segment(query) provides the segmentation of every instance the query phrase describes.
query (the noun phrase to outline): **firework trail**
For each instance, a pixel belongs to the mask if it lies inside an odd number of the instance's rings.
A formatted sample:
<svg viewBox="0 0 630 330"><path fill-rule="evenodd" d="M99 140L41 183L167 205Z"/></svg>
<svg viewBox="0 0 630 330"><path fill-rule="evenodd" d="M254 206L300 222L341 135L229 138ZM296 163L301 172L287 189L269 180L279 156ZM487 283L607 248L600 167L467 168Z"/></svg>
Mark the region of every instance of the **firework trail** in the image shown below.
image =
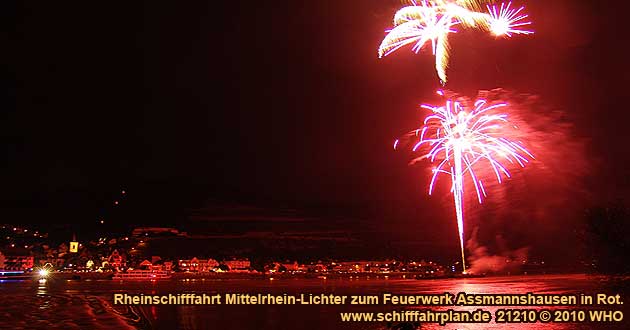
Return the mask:
<svg viewBox="0 0 630 330"><path fill-rule="evenodd" d="M463 205L465 188L464 183L465 177L469 177L473 184L480 204L486 195L482 178L475 173L477 168L490 168L499 184L504 178L509 178L510 174L505 165L509 164L517 164L523 168L534 156L519 142L510 140L506 133L510 127L506 114L497 111L507 106L506 102L490 105L483 99L477 100L469 111L464 103L448 99L443 106L422 105L422 108L432 111L425 119L422 127L409 133L410 137L419 139L412 148L414 152L424 148L428 152L414 159L412 163L427 159L431 162L437 164L432 171L432 176L429 187L429 194L432 195L437 178L442 174L450 176L451 180L451 190L453 194L461 249L463 270L466 271L464 247L464 210ZM398 147L400 141L396 140L394 148Z"/></svg>
<svg viewBox="0 0 630 330"><path fill-rule="evenodd" d="M387 34L379 47L378 53L381 58L390 54L403 46L413 44L412 51L418 53L430 40L435 61L435 68L441 83L445 84L447 80L446 69L448 65L449 52L448 35L457 31L452 27L459 25L470 28L477 28L487 31L496 36L503 36L510 37L514 34L530 34L534 32L522 28L532 23L527 20L527 15L522 13L524 7L512 8L510 2L501 4L500 7L487 5L487 13L479 11L481 6L478 1L470 0L458 0L454 1L438 0L424 0L420 2L413 1L413 5L401 8L395 15L393 20L394 26Z"/></svg>

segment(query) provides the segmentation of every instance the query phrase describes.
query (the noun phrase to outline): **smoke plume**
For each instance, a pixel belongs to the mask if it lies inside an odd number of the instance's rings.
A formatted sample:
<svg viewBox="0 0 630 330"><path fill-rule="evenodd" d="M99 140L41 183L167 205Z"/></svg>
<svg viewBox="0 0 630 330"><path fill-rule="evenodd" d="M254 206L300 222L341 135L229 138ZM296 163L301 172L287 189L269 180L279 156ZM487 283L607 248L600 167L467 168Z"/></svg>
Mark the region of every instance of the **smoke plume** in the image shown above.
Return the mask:
<svg viewBox="0 0 630 330"><path fill-rule="evenodd" d="M473 274L504 273L511 273L518 272L522 266L526 263L528 259L529 247L525 247L514 250L509 250L505 241L500 235L496 235L496 243L500 253L496 255L489 254L489 248L481 245L478 241L477 235L478 231L477 226L473 231L472 237L467 241L468 259L469 265L468 272Z"/></svg>

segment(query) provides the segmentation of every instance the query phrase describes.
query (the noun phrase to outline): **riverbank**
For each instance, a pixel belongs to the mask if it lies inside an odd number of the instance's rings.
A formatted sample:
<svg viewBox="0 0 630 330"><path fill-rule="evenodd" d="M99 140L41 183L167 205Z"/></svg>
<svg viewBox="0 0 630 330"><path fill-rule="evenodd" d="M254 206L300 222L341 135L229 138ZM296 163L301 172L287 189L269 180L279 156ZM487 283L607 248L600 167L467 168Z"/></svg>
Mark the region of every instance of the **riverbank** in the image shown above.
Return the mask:
<svg viewBox="0 0 630 330"><path fill-rule="evenodd" d="M426 274L409 272L381 273L279 273L274 274L254 272L210 272L204 273L182 272L172 272L170 279L175 280L241 280L245 279L258 280L300 279L313 279L317 278L324 279L351 279L355 278L376 279L417 279L422 280L452 278L465 276L459 275L447 276L433 276L427 277ZM49 275L48 279L53 280L111 280L115 273L113 272L54 272Z"/></svg>

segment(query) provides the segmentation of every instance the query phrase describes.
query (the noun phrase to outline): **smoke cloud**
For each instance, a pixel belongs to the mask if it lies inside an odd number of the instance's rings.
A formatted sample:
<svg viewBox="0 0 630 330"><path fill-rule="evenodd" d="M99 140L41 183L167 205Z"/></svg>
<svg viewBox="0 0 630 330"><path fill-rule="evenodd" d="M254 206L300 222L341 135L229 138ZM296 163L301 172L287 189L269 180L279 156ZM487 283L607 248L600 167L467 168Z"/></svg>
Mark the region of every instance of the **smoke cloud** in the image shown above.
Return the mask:
<svg viewBox="0 0 630 330"><path fill-rule="evenodd" d="M529 247L524 247L514 250L509 250L505 241L499 234L495 239L500 253L496 255L489 254L489 248L481 245L478 240L478 226L473 231L472 237L467 242L467 249L469 253L468 258L469 265L468 272L475 274L502 273L511 273L518 272L523 265L528 262Z"/></svg>

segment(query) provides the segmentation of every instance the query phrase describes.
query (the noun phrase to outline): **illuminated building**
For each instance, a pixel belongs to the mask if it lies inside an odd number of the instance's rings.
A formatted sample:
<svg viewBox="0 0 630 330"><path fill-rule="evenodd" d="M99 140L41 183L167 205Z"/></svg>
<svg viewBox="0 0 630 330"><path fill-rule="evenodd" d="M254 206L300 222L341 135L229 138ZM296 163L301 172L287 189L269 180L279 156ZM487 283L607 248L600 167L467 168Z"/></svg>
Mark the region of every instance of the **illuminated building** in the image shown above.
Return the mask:
<svg viewBox="0 0 630 330"><path fill-rule="evenodd" d="M191 259L182 260L184 259L178 261L178 267L180 271L189 272L210 272L220 265L216 260L212 259L199 259L195 257Z"/></svg>
<svg viewBox="0 0 630 330"><path fill-rule="evenodd" d="M114 250L108 259L107 262L112 268L119 268L123 266L124 265L124 261L122 255L119 254L118 250Z"/></svg>
<svg viewBox="0 0 630 330"><path fill-rule="evenodd" d="M69 244L69 252L72 253L76 253L78 252L79 244L76 238L76 235L73 235L73 239L72 240Z"/></svg>
<svg viewBox="0 0 630 330"><path fill-rule="evenodd" d="M228 267L230 271L240 271L249 270L251 264L249 260L249 259L235 259L231 260L223 261L223 264Z"/></svg>
<svg viewBox="0 0 630 330"><path fill-rule="evenodd" d="M71 253L77 253L78 251L79 243L75 241L71 241L73 242L70 242L70 246L69 251Z"/></svg>
<svg viewBox="0 0 630 330"><path fill-rule="evenodd" d="M34 267L34 256L3 256L4 260L3 262L4 266L2 269L9 270L28 270Z"/></svg>

